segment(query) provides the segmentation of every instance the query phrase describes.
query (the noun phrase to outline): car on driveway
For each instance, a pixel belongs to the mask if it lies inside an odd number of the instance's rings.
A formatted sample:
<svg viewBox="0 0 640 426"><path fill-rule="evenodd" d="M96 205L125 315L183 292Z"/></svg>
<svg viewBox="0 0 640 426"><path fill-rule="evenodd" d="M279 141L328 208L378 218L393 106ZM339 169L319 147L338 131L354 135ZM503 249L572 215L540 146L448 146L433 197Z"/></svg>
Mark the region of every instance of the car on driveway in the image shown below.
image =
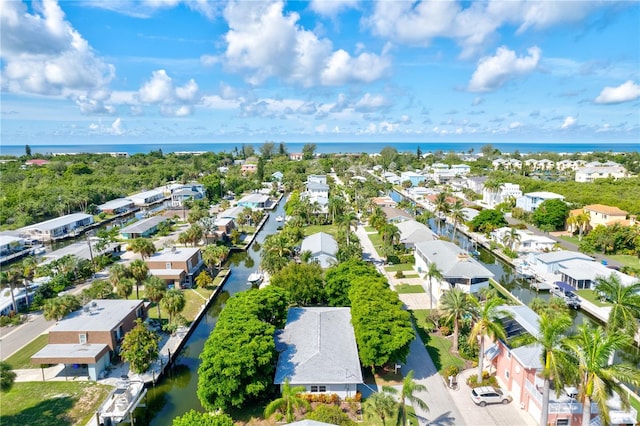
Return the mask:
<svg viewBox="0 0 640 426"><path fill-rule="evenodd" d="M483 386L472 389L472 393L471 397L474 403L482 407L486 406L488 404L498 404L496 403L508 404L512 399L512 397L501 390L493 387L487 386Z"/></svg>

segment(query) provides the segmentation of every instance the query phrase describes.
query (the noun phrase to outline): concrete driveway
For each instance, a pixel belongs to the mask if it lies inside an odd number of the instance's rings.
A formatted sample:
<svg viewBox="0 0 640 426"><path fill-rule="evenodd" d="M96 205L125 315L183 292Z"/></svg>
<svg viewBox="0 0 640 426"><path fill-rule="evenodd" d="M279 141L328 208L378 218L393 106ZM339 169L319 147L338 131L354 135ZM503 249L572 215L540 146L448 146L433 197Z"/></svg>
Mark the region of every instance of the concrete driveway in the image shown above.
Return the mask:
<svg viewBox="0 0 640 426"><path fill-rule="evenodd" d="M460 373L458 381L459 385L458 391L445 387L447 393L451 396L453 402L458 409L465 424L477 426L536 426L537 422L526 412L513 402L505 405L501 404L493 404L482 407L476 405L471 399L471 389L466 383L467 378L477 373L477 369L470 369Z"/></svg>

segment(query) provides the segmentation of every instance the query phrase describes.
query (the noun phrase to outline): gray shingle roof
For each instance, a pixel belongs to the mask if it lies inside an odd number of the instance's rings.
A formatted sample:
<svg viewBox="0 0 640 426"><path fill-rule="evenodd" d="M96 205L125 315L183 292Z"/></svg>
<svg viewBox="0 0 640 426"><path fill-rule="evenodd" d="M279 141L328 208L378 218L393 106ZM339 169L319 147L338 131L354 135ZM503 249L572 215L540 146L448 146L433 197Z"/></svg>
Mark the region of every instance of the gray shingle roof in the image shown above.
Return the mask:
<svg viewBox="0 0 640 426"><path fill-rule="evenodd" d="M400 241L404 244L413 244L425 241L435 240L437 237L427 226L414 220L407 220L396 224L396 226L400 232Z"/></svg>
<svg viewBox="0 0 640 426"><path fill-rule="evenodd" d="M161 223L166 221L165 217L159 216L152 216L152 217L141 220L123 228L120 231L121 234L126 234L131 233L140 234L145 232Z"/></svg>
<svg viewBox="0 0 640 426"><path fill-rule="evenodd" d="M322 307L320 308L291 308L288 312L287 323L283 331L276 336L276 345L281 352L279 358L274 383L281 384L288 378L292 385L320 383L325 384L358 384L363 382L355 336L351 323L350 308L340 308Z"/></svg>
<svg viewBox="0 0 640 426"><path fill-rule="evenodd" d="M307 237L302 241L301 246L301 252L310 251L314 255L321 253L327 254L333 256L335 256L338 250L338 246L334 238L330 235L326 233L322 232L318 232Z"/></svg>
<svg viewBox="0 0 640 426"><path fill-rule="evenodd" d="M429 261L435 263L445 278L465 277L466 278L492 278L494 274L477 261L471 257L462 249L453 243L446 241L435 240L435 241L420 242L415 245L415 249L418 254L422 253Z"/></svg>

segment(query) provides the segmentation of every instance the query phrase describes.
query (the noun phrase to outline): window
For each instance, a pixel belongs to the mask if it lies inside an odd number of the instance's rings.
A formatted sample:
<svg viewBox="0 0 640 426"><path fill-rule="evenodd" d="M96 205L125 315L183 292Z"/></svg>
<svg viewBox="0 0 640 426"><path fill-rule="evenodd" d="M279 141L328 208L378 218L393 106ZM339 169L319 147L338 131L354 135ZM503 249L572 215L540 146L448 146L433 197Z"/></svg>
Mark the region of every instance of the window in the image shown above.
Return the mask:
<svg viewBox="0 0 640 426"><path fill-rule="evenodd" d="M79 343L81 344L83 344L87 343L87 337L86 333L83 333L79 334Z"/></svg>
<svg viewBox="0 0 640 426"><path fill-rule="evenodd" d="M318 392L318 386L314 385L312 385L311 388L311 392Z"/></svg>
<svg viewBox="0 0 640 426"><path fill-rule="evenodd" d="M508 380L510 376L510 374L509 370L505 370L505 376Z"/></svg>
<svg viewBox="0 0 640 426"><path fill-rule="evenodd" d="M171 262L166 262L166 269L171 269Z"/></svg>
<svg viewBox="0 0 640 426"><path fill-rule="evenodd" d="M569 419L565 418L566 419L557 419L556 422L556 426L569 426Z"/></svg>
<svg viewBox="0 0 640 426"><path fill-rule="evenodd" d="M319 392L322 393L326 392L326 386L324 385L313 385L309 387L311 388L310 392L315 393Z"/></svg>

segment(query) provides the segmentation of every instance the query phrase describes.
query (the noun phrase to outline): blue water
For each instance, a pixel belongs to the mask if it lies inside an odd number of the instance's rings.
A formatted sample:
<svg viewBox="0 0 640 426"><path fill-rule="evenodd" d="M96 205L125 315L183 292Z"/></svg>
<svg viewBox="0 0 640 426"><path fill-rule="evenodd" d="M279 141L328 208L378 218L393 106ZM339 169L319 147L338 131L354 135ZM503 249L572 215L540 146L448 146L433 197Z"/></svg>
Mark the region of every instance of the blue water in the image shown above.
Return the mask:
<svg viewBox="0 0 640 426"><path fill-rule="evenodd" d="M129 154L146 153L160 149L165 153L189 151L232 152L237 148L241 152L243 143L234 142L230 143L141 143L64 145L30 145L32 154L73 153L92 153L125 152ZM316 153L378 153L385 147L392 146L400 152L416 152L418 147L425 153L440 151L446 152L453 151L458 153L471 151L477 153L488 142L390 142L316 142ZM521 153L544 152L559 152L566 153L603 151L622 152L638 151L640 147L640 142L609 142L605 143L551 142L530 143L516 142L494 142L490 144L502 152L509 153L517 150ZM20 156L25 154L25 145L6 145L2 144L0 148L0 155ZM303 147L306 143L293 142L284 144L289 153L301 152ZM257 153L264 142L245 142L245 146L252 145Z"/></svg>

